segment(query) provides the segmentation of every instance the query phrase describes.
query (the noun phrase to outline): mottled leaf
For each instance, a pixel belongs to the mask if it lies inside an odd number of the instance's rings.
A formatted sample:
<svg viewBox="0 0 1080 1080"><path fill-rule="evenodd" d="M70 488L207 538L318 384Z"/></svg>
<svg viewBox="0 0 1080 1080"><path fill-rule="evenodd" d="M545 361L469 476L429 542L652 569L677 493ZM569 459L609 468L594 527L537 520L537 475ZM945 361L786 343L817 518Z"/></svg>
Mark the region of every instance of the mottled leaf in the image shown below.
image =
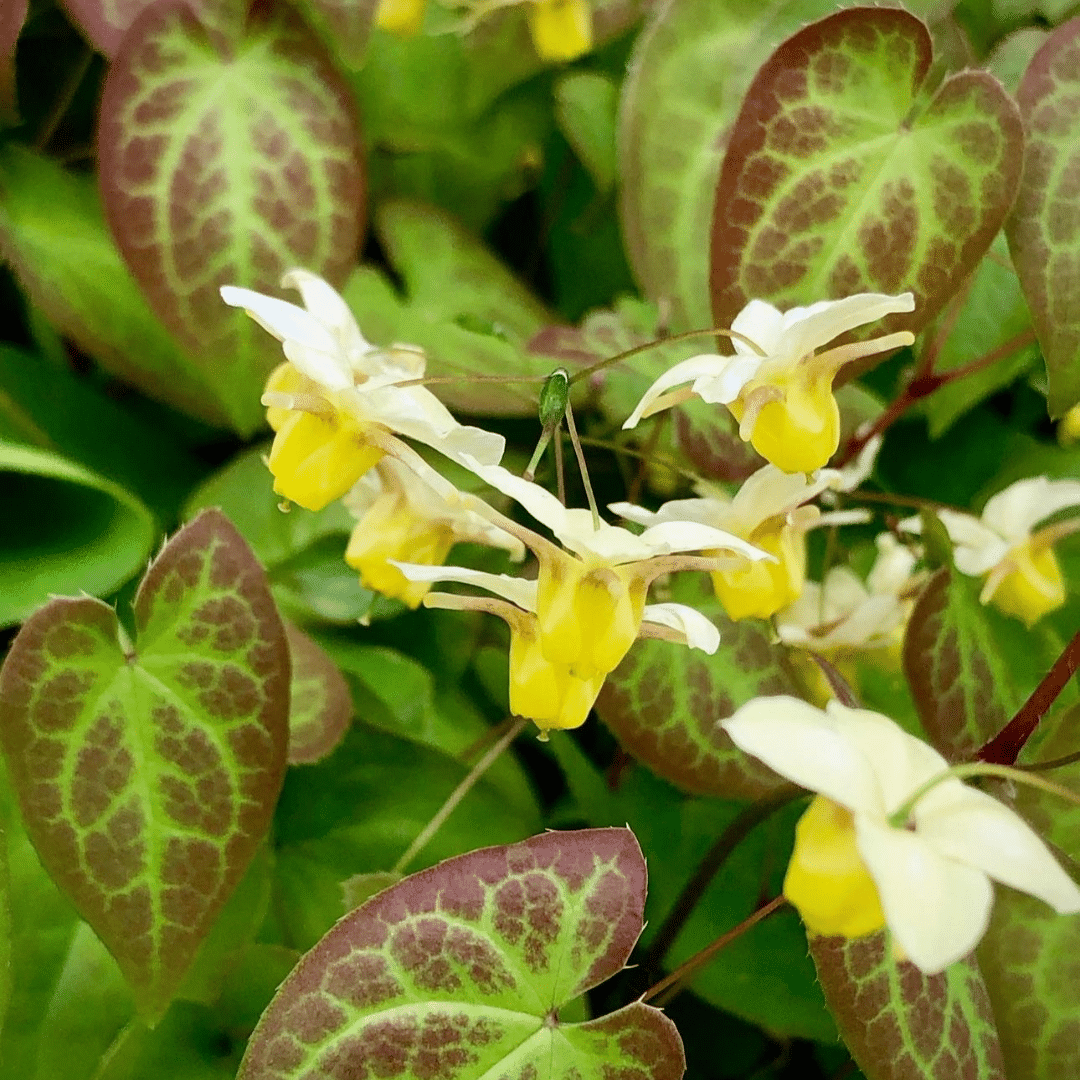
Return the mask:
<svg viewBox="0 0 1080 1080"><path fill-rule="evenodd" d="M599 72L573 71L559 79L555 87L555 115L561 131L589 172L598 191L605 193L613 188L617 175L616 148L616 116L618 89L613 80Z"/></svg>
<svg viewBox="0 0 1080 1080"><path fill-rule="evenodd" d="M758 761L738 750L718 724L748 700L760 696L798 693L783 647L771 644L768 625L752 619L729 623L715 599L703 599L697 606L720 628L720 649L711 656L663 641L638 641L606 681L597 703L597 711L628 752L662 777L689 792L731 798L755 798L784 782Z"/></svg>
<svg viewBox="0 0 1080 1080"><path fill-rule="evenodd" d="M11 883L9 869L9 848L7 816L5 812L0 811L0 1031L2 1031L11 996L12 986L12 931L11 908Z"/></svg>
<svg viewBox="0 0 1080 1080"><path fill-rule="evenodd" d="M726 326L752 297L790 306L867 291L916 294L914 314L892 317L891 326L918 330L927 323L977 265L1004 221L1019 183L1023 130L1015 103L989 73L968 71L947 77L934 94L926 81L931 62L931 37L922 22L901 9L858 8L840 12L804 29L782 45L764 65L748 91L731 136L718 185L713 227L711 284L714 317Z"/></svg>
<svg viewBox="0 0 1080 1080"><path fill-rule="evenodd" d="M944 375L1006 346L1031 329L1031 317L1009 258L1004 237L1000 234L976 271L970 290L935 362L934 372ZM923 407L927 416L931 438L937 438L962 415L975 407L988 396L1009 384L1034 365L1039 355L1038 347L1030 340L1019 348L1006 351L992 364L943 386L926 400ZM931 339L937 328L931 326L925 335ZM951 317L946 312L940 319Z"/></svg>
<svg viewBox="0 0 1080 1080"><path fill-rule="evenodd" d="M399 297L381 274L369 267L362 268L346 285L344 294L366 335L379 343L406 342L423 347L428 355L427 375L457 377L461 381L439 384L431 389L452 408L484 415L535 415L539 383L468 383L468 376L535 377L538 381L551 370L525 352L525 344L551 317L545 308L479 240L469 234L458 222L436 207L405 201L391 201L380 204L373 226L392 265L404 282L405 298Z"/></svg>
<svg viewBox="0 0 1080 1080"><path fill-rule="evenodd" d="M15 52L16 44L28 11L28 0L8 0L0 9L0 123L16 123L18 118L15 77Z"/></svg>
<svg viewBox="0 0 1080 1080"><path fill-rule="evenodd" d="M153 516L134 495L107 479L60 455L0 440L0 500L5 508L4 526L0 533L0 627L18 623L55 594L77 592L107 596L134 576L145 563L158 532Z"/></svg>
<svg viewBox="0 0 1080 1080"><path fill-rule="evenodd" d="M675 331L712 325L709 297L709 251L706 243L727 136L743 96L757 70L787 34L834 9L833 0L743 0L716 4L713 0L686 0L665 4L636 42L622 96L619 133L620 216L631 266L647 297L663 306Z"/></svg>
<svg viewBox="0 0 1080 1080"><path fill-rule="evenodd" d="M858 939L811 936L810 947L826 997L847 1046L868 1080L953 1080L958 1077L976 1077L980 1080L1007 1080L987 989L973 956L954 964L938 975L925 976L909 961L895 959L886 930Z"/></svg>
<svg viewBox="0 0 1080 1080"><path fill-rule="evenodd" d="M63 6L72 20L82 31L98 51L110 58L115 54L126 31L140 14L152 4L154 0L61 0Z"/></svg>
<svg viewBox="0 0 1080 1080"><path fill-rule="evenodd" d="M291 662L291 673L289 728L289 764L312 764L329 755L340 742L352 718L353 712L349 688L340 671L315 641L289 621L286 626Z"/></svg>
<svg viewBox="0 0 1080 1080"><path fill-rule="evenodd" d="M152 564L134 600L135 643L130 643L111 607L92 599L56 598L24 624L0 673L0 738L28 832L47 869L113 953L136 995L141 1012L152 1021L163 1013L201 942L251 859L269 823L285 770L289 665L285 635L261 570L238 534L219 513L207 512L176 535Z"/></svg>
<svg viewBox="0 0 1080 1080"><path fill-rule="evenodd" d="M212 384L187 357L151 310L116 246L104 221L94 178L74 174L11 143L0 154L0 249L30 300L55 329L101 363L103 367L158 400L162 400L211 423L225 425L227 416L212 390Z"/></svg>
<svg viewBox="0 0 1080 1080"><path fill-rule="evenodd" d="M646 881L644 857L628 828L544 834L514 845L480 850L451 859L387 889L341 920L287 978L253 1035L239 1075L243 1079L382 1074L410 1077L478 1078L495 1072L547 1080L571 1072L589 1080L620 1073L658 1080L679 1080L684 1068L681 1042L672 1022L652 1007L637 1002L601 1019L581 1024L560 1023L557 1010L623 967L641 931Z"/></svg>
<svg viewBox="0 0 1080 1080"><path fill-rule="evenodd" d="M1008 91L1015 95L1023 77L1035 54L1050 35L1050 31L1041 27L1033 26L1024 26L1000 39L986 59L985 65L990 72L997 77Z"/></svg>
<svg viewBox="0 0 1080 1080"><path fill-rule="evenodd" d="M1015 207L1007 225L1010 250L1033 317L1047 365L1050 415L1057 418L1080 400L1080 301L1073 283L1080 274L1080 213L1074 196L1080 173L1080 16L1057 28L1035 55L1016 93L1027 132L1022 183Z"/></svg>
<svg viewBox="0 0 1080 1080"><path fill-rule="evenodd" d="M1006 658L1008 647L1030 649L1020 624L1011 622L979 602L980 581L943 566L934 573L917 600L906 629L903 650L904 669L917 708L930 742L951 762L969 759L1004 726L1024 700Z"/></svg>
<svg viewBox="0 0 1080 1080"><path fill-rule="evenodd" d="M348 91L319 43L296 17L281 10L253 15L242 41L229 45L207 32L183 4L154 4L132 24L111 67L103 91L99 137L100 180L107 218L122 252L155 311L205 373L235 427L252 432L263 419L259 398L267 372L281 359L277 343L242 312L224 305L217 290L224 284L242 285L264 292L277 292L282 271L298 264L340 284L355 259L363 222L364 192L355 109Z"/></svg>

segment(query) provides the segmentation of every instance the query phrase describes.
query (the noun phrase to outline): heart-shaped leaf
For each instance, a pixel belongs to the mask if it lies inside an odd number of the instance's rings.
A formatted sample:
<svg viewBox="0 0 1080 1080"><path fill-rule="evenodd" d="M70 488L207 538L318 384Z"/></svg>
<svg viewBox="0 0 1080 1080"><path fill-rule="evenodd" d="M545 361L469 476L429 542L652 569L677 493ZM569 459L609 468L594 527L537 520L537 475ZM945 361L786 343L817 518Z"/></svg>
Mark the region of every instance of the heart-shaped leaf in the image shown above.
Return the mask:
<svg viewBox="0 0 1080 1080"><path fill-rule="evenodd" d="M605 1017L582 1024L560 1023L557 1010L625 965L641 930L646 888L645 861L631 831L615 828L549 833L516 844L479 850L448 860L388 888L340 921L302 960L285 981L253 1035L239 1073L240 1080L381 1075L458 1080L505 1074L547 1080L569 1075L588 1080L624 1075L649 1080L678 1080L685 1069L681 1041L673 1024L656 1008L636 1002Z"/></svg>
<svg viewBox="0 0 1080 1080"><path fill-rule="evenodd" d="M142 581L134 603L135 644L130 643L112 608L94 599L56 598L23 625L0 672L0 738L27 831L47 869L110 949L136 993L140 1009L151 1022L162 1015L199 946L252 857L269 824L286 765L289 662L285 635L261 570L241 538L223 516L211 510L183 529L167 544Z"/></svg>
<svg viewBox="0 0 1080 1080"><path fill-rule="evenodd" d="M748 700L765 695L799 694L782 648L771 643L767 624L753 620L730 623L714 600L702 600L697 606L720 627L721 646L713 656L659 641L638 641L606 681L597 703L597 711L628 752L666 780L689 792L729 798L754 799L785 782L756 759L738 750L718 724Z"/></svg>
<svg viewBox="0 0 1080 1080"><path fill-rule="evenodd" d="M341 741L352 718L353 710L349 687L339 669L316 642L292 623L287 621L286 626L291 662L289 764L312 764L329 755Z"/></svg>
<svg viewBox="0 0 1080 1080"><path fill-rule="evenodd" d="M1057 418L1080 401L1080 312L1073 283L1080 270L1080 246L1074 193L1080 178L1080 112L1075 105L1080 88L1080 16L1057 28L1035 55L1016 93L1028 136L1021 188L1007 227L1010 250L1030 308L1047 365L1050 415Z"/></svg>
<svg viewBox="0 0 1080 1080"><path fill-rule="evenodd" d="M727 326L752 297L786 306L833 299L864 291L916 294L914 314L892 317L892 325L916 331L926 324L977 265L1004 221L1019 184L1024 131L1016 104L988 72L967 71L948 77L930 97L931 38L924 24L900 8L850 8L809 26L781 45L754 78L730 137L717 191L713 224L711 285L714 317Z"/></svg>
<svg viewBox="0 0 1080 1080"><path fill-rule="evenodd" d="M98 51L109 57L115 54L125 33L135 19L151 4L154 0L62 0L62 4L71 19L83 32Z"/></svg>
<svg viewBox="0 0 1080 1080"><path fill-rule="evenodd" d="M646 296L665 307L674 331L712 325L709 297L709 250L703 239L708 234L727 135L744 94L758 68L781 41L809 21L835 10L833 0L782 0L716 3L711 0L683 0L662 5L635 45L623 91L619 120L620 216L629 260Z"/></svg>
<svg viewBox="0 0 1080 1080"><path fill-rule="evenodd" d="M355 108L346 87L317 39L285 9L257 9L239 42L227 43L204 28L186 5L155 4L133 22L109 71L103 92L99 138L100 179L106 215L121 251L157 314L197 362L239 430L250 433L263 421L259 395L267 373L281 358L276 342L249 318L221 302L219 286L232 283L265 292L277 291L282 271L298 264L340 284L354 261L363 223L364 191Z"/></svg>
<svg viewBox="0 0 1080 1080"><path fill-rule="evenodd" d="M987 989L973 956L956 963L937 975L925 976L909 961L895 959L886 930L858 939L811 936L810 947L826 997L845 1042L868 1080L948 1080L969 1076L984 1080L1007 1080Z"/></svg>
<svg viewBox="0 0 1080 1080"><path fill-rule="evenodd" d="M1024 699L1017 689L1015 677L1006 660L1008 648L1029 648L1019 623L1013 624L979 602L980 581L943 566L930 579L917 601L907 625L903 649L904 668L919 715L931 743L950 761L959 762L970 758L1006 724Z"/></svg>

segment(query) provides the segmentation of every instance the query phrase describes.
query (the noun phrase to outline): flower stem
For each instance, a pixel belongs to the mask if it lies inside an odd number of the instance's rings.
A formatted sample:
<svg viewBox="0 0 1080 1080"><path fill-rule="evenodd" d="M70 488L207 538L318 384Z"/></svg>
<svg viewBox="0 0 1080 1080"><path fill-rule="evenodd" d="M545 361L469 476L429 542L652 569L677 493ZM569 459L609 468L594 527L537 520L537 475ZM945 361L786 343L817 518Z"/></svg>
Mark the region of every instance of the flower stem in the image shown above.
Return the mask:
<svg viewBox="0 0 1080 1080"><path fill-rule="evenodd" d="M572 408L567 400L565 417L571 441L578 463L589 507L591 512L594 531L600 531L600 518L583 451L577 431Z"/></svg>
<svg viewBox="0 0 1080 1080"><path fill-rule="evenodd" d="M495 743L470 771L449 796L443 805L399 859L393 868L392 873L403 875L409 865L427 844L473 787L490 767L524 729L529 721L519 718L499 741Z"/></svg>
<svg viewBox="0 0 1080 1080"><path fill-rule="evenodd" d="M932 777L919 787L888 819L893 828L901 829L905 827L918 801L931 790L945 780L952 778L963 780L969 777L990 776L1011 780L1015 783L1035 788L1056 796L1074 805L1080 806L1080 795L1062 786L1031 772L1009 766L980 761L975 761L953 766Z"/></svg>
<svg viewBox="0 0 1080 1080"><path fill-rule="evenodd" d="M1042 718L1080 667L1080 631L1078 631L1066 646L1047 674L1041 681L1013 718L1000 733L982 747L977 756L980 761L1006 765L1013 765L1026 742L1037 727Z"/></svg>
<svg viewBox="0 0 1080 1080"><path fill-rule="evenodd" d="M699 864L693 876L689 879L650 945L642 962L646 971L651 973L660 967L665 955L674 943L706 889L741 842L759 825L780 809L806 793L796 785L786 783L775 791L744 808L727 826Z"/></svg>
<svg viewBox="0 0 1080 1080"><path fill-rule="evenodd" d="M661 1005L672 997L689 977L708 962L729 943L778 910L787 902L785 896L781 895L758 909L745 920L686 961L668 976L648 989L639 1000L646 1002L663 995L659 1003Z"/></svg>

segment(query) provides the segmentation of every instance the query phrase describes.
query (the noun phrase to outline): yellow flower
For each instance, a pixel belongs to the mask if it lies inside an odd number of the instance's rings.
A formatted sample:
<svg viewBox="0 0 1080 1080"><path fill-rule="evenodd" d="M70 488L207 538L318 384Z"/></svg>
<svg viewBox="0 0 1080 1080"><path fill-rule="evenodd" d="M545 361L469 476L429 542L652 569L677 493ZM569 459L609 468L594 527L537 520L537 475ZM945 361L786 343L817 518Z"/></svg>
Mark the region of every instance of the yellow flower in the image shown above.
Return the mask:
<svg viewBox="0 0 1080 1080"><path fill-rule="evenodd" d="M529 27L538 56L545 61L558 62L570 61L588 52L592 45L592 14L588 0L531 0L526 6Z"/></svg>
<svg viewBox="0 0 1080 1080"><path fill-rule="evenodd" d="M423 24L427 0L379 0L375 18L376 25L384 30L406 36L414 35Z"/></svg>
<svg viewBox="0 0 1080 1080"><path fill-rule="evenodd" d="M1080 481L1032 477L1016 482L989 499L980 517L945 509L938 514L953 543L956 568L967 575L986 577L980 596L982 603L991 603L1030 626L1066 602L1065 582L1052 547L1056 541L1080 530L1080 516L1033 531L1038 522L1062 510L1080 506ZM918 517L901 521L901 528L917 534L922 529Z"/></svg>
<svg viewBox="0 0 1080 1080"><path fill-rule="evenodd" d="M600 521L597 528L588 510L567 509L544 489L497 466L482 466L474 462L471 467L478 476L516 501L554 533L562 547L486 507L480 513L531 548L539 563L538 580L527 581L453 567L399 566L411 581L447 580L479 585L503 599L499 600L430 594L424 604L491 611L511 625L511 689L516 713L535 720L541 728L577 726L584 721L605 678L641 634L670 638L712 653L718 645L718 634L712 624L695 610L676 604L646 605L647 589L655 577L680 569L712 569L729 556L701 559L684 553L701 550L732 552L750 560L770 557L743 540L718 529L693 522L665 522L638 534Z"/></svg>
<svg viewBox="0 0 1080 1080"><path fill-rule="evenodd" d="M441 566L455 543L470 542L505 548L518 560L525 555L522 543L460 504L452 505L408 467L392 458L386 458L362 478L345 497L346 506L357 519L345 555L347 564L359 571L363 586L417 608L431 584L409 581L394 562Z"/></svg>
<svg viewBox="0 0 1080 1080"><path fill-rule="evenodd" d="M806 562L805 533L822 524L861 522L867 517L863 511L832 512L824 515L816 508L804 505L827 489L844 487L846 475L836 470L819 470L810 480L800 474L786 474L773 465L764 466L747 479L733 498L712 485L698 484L699 498L668 501L655 513L623 503L613 504L610 509L631 521L652 526L665 522L697 522L736 535L773 557L769 560L740 558L711 572L715 592L731 619L767 618L793 602L804 587Z"/></svg>
<svg viewBox="0 0 1080 1080"><path fill-rule="evenodd" d="M830 702L824 711L792 697L754 698L720 725L738 746L789 780L818 793L797 827L795 849L783 890L813 933L859 937L887 925L899 950L926 974L935 974L969 954L987 929L993 900L992 879L1032 895L1062 914L1080 912L1080 890L1029 826L1016 813L987 794L947 774L949 765L936 751L883 715ZM893 819L919 791L924 791L901 823Z"/></svg>
<svg viewBox="0 0 1080 1080"><path fill-rule="evenodd" d="M839 445L839 414L831 386L841 366L858 359L913 343L913 334L903 331L818 352L835 338L890 314L909 312L915 307L912 293L894 297L880 294L863 294L791 309L783 313L768 303L753 299L732 322L734 356L699 355L675 365L653 383L623 427L634 428L641 419L697 394L706 402L725 404L739 423L740 438L751 443L765 459L787 473L810 472L826 464ZM674 387L689 383L691 387L669 394Z"/></svg>
<svg viewBox="0 0 1080 1080"><path fill-rule="evenodd" d="M457 460L464 454L487 463L497 463L505 445L501 436L459 424L433 394L421 385L405 385L424 375L424 358L417 350L398 348L386 350L370 345L363 337L344 301L325 281L308 272L294 268L283 276L282 285L300 290L305 308L248 290L226 286L219 291L227 304L245 309L254 320L280 340L288 362L271 373L263 399L275 439L268 459L278 495L314 511L340 497L387 452L396 453L398 434L418 440Z"/></svg>

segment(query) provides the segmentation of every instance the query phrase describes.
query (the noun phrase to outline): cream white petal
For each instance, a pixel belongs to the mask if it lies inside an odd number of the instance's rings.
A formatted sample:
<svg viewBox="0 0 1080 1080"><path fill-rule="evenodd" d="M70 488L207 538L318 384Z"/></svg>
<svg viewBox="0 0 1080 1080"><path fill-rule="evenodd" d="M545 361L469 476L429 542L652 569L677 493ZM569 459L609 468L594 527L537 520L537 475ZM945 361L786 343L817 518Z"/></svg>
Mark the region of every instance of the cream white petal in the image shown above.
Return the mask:
<svg viewBox="0 0 1080 1080"><path fill-rule="evenodd" d="M220 292L225 304L244 309L253 320L283 343L286 355L308 377L329 390L338 390L353 386L352 373L339 354L339 346L332 333L308 312L296 305L246 289L230 286L222 286ZM291 346L296 356L289 355Z"/></svg>
<svg viewBox="0 0 1080 1080"><path fill-rule="evenodd" d="M363 337L352 313L345 301L330 284L317 275L300 268L293 268L283 275L281 282L283 288L293 288L300 292L305 307L310 314L336 335L339 343L347 352L355 350L368 351L373 348Z"/></svg>
<svg viewBox="0 0 1080 1080"><path fill-rule="evenodd" d="M942 756L928 744L910 735L891 719L870 710L850 708L834 700L827 704L826 711L839 734L869 762L883 800L883 810L886 815L896 810L926 781L946 771L949 765Z"/></svg>
<svg viewBox="0 0 1080 1080"><path fill-rule="evenodd" d="M735 401L744 387L759 371L765 359L757 354L743 354L728 358L730 362L718 373L701 376L694 381L692 389L705 403L726 405Z"/></svg>
<svg viewBox="0 0 1080 1080"><path fill-rule="evenodd" d="M831 485L834 490L848 492L855 490L870 476L873 471L877 456L883 442L883 436L879 434L874 436L864 445L855 459L845 466L838 470L834 470L838 475L837 480Z"/></svg>
<svg viewBox="0 0 1080 1080"><path fill-rule="evenodd" d="M935 787L916 807L915 818L918 833L943 854L981 870L995 880L1043 900L1061 914L1080 911L1080 889L1052 855L1042 840L1018 814L987 793L960 784L943 793Z"/></svg>
<svg viewBox="0 0 1080 1080"><path fill-rule="evenodd" d="M730 504L715 498L691 498L687 499L672 500L663 504L654 512L627 502L610 503L608 508L626 520L649 527L668 521L695 522L717 528L721 527Z"/></svg>
<svg viewBox="0 0 1080 1080"><path fill-rule="evenodd" d="M646 529L639 538L653 555L717 549L735 552L753 561L767 560L775 562L775 557L732 533L694 521L663 521Z"/></svg>
<svg viewBox="0 0 1080 1080"><path fill-rule="evenodd" d="M745 480L732 500L730 513L733 526L741 532L749 533L761 523L771 518L787 514L799 506L809 501L830 485L830 471L823 477L816 474L809 482L802 473L789 474L768 463Z"/></svg>
<svg viewBox="0 0 1080 1080"><path fill-rule="evenodd" d="M871 592L877 594L896 594L903 590L909 582L917 560L915 554L907 547L899 542L890 532L881 533L874 539L879 553L867 578L867 585Z"/></svg>
<svg viewBox="0 0 1080 1080"><path fill-rule="evenodd" d="M733 358L710 354L701 354L680 362L659 376L645 393L630 416L623 424L623 429L631 429L637 426L644 414L653 403L667 391L679 385L697 380L703 376L718 376Z"/></svg>
<svg viewBox="0 0 1080 1080"><path fill-rule="evenodd" d="M821 793L849 809L877 814L883 813L882 793L873 768L862 751L840 731L831 716L805 702L790 696L756 698L745 704L720 725L741 749L758 758L780 775L810 790Z"/></svg>
<svg viewBox="0 0 1080 1080"><path fill-rule="evenodd" d="M720 634L715 625L698 610L689 606L672 602L646 605L643 614L643 621L665 626L681 633L688 647L702 651L710 655L716 652L720 642Z"/></svg>
<svg viewBox="0 0 1080 1080"><path fill-rule="evenodd" d="M938 511L938 515L955 546L954 559L960 572L973 576L978 576L990 570L1004 558L1009 549L1009 544L997 533L989 528L979 519L969 514L943 509ZM899 527L902 531L920 535L922 531L921 521L917 516L901 520Z"/></svg>
<svg viewBox="0 0 1080 1080"><path fill-rule="evenodd" d="M736 316L731 325L731 329L753 342L767 356L772 355L780 345L784 328L784 316L775 306L758 299L751 299ZM761 355L736 338L732 341L737 352L744 355Z"/></svg>
<svg viewBox="0 0 1080 1080"><path fill-rule="evenodd" d="M1045 475L1016 482L989 499L982 514L983 523L1013 543L1023 542L1040 521L1063 509L1080 506L1080 480L1050 480Z"/></svg>
<svg viewBox="0 0 1080 1080"><path fill-rule="evenodd" d="M889 314L914 311L914 296L909 292L896 296L872 293L857 294L834 301L822 301L805 308L790 309L784 316L784 345L791 350L795 360L822 348L839 336L859 327L875 322Z"/></svg>
<svg viewBox="0 0 1080 1080"><path fill-rule="evenodd" d="M941 854L914 832L894 828L858 814L855 819L857 848L878 888L887 925L906 956L925 974L935 974L969 954L987 930L993 899L992 886L984 873Z"/></svg>
<svg viewBox="0 0 1080 1080"><path fill-rule="evenodd" d="M537 581L506 575L499 575L464 567L420 565L390 560L408 580L419 582L453 582L480 587L506 600L527 611L536 611Z"/></svg>

